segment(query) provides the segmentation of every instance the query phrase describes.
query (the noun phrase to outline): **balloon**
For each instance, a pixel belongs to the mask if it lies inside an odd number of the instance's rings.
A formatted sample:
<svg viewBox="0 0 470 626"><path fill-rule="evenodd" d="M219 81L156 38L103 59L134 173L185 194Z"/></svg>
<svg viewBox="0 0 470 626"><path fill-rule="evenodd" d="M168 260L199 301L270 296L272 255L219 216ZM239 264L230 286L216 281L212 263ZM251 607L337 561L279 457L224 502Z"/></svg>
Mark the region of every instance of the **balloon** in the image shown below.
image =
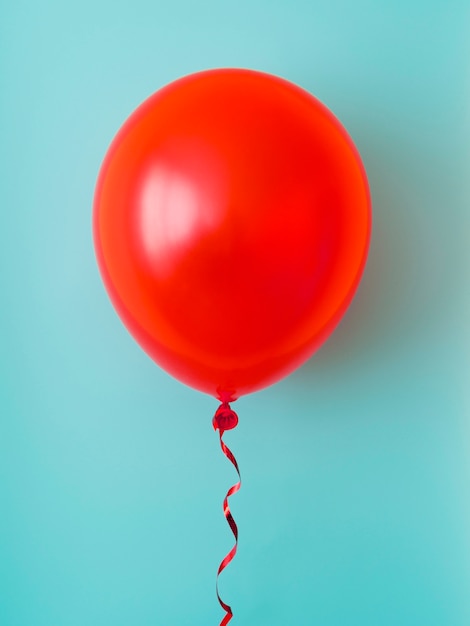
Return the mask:
<svg viewBox="0 0 470 626"><path fill-rule="evenodd" d="M94 201L94 240L99 267L111 300L129 331L154 361L180 381L227 402L276 382L304 363L333 331L354 295L366 261L371 227L371 206L366 175L358 153L344 128L328 109L307 92L283 79L251 70L221 69L192 74L169 84L147 99L127 120L111 144L100 171Z"/></svg>

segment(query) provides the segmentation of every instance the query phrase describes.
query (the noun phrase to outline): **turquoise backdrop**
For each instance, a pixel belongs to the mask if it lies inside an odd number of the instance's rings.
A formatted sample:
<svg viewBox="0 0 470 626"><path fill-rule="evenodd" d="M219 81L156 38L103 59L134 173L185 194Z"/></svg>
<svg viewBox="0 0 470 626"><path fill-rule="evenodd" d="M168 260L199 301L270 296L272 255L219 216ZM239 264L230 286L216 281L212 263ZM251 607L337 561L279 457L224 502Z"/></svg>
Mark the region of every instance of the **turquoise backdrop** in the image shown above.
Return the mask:
<svg viewBox="0 0 470 626"><path fill-rule="evenodd" d="M368 266L356 298L337 332L306 366L280 384L236 402L241 425L226 438L238 458L245 484L231 502L240 530L239 555L221 577L221 594L235 609L234 626L464 626L470 625L470 279L470 173L470 6L467 1L277 0L202 1L85 0L81 2L14 0L0 8L0 396L0 625L10 626L216 626L223 614L215 599L215 569L233 542L221 510L222 496L237 476L221 453L210 422L217 402L177 383L154 365L128 335L107 298L95 263L91 232L91 205L98 168L115 131L138 104L163 84L192 71L221 66L243 66L278 74L312 91L343 121L360 150L369 176L374 206L374 230Z"/></svg>

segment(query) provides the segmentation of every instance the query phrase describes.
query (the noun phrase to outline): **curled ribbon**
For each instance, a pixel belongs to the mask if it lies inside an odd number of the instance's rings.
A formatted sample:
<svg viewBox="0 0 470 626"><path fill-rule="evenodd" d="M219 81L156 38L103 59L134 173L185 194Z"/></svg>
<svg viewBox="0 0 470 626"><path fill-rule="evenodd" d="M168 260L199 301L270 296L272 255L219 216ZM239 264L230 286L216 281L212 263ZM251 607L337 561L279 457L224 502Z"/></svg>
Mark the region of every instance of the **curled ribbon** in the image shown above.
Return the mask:
<svg viewBox="0 0 470 626"><path fill-rule="evenodd" d="M228 498L239 490L241 486L241 477L237 462L233 454L224 442L222 438L225 431L235 428L238 423L238 415L230 408L229 404L225 402L218 407L213 419L213 425L215 430L219 430L220 443L223 453L231 462L235 468L239 477L239 481L229 489L223 501L223 511L226 519L235 538L235 544L219 565L216 582L216 592L219 603L226 613L219 626L225 626L229 623L233 616L232 608L222 600L219 594L218 585L218 579L220 574L233 559L237 551L238 541L238 529L230 510L228 503Z"/></svg>

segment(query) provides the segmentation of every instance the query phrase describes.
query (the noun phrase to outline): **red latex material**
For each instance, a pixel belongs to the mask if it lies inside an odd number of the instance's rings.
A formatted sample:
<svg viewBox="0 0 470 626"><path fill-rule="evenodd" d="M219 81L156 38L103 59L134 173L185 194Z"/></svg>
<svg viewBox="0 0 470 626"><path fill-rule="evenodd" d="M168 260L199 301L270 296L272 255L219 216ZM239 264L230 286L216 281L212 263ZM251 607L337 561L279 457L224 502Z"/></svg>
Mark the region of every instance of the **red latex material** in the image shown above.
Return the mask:
<svg viewBox="0 0 470 626"><path fill-rule="evenodd" d="M234 428L238 423L238 416L230 407L228 403L223 403L218 409L213 419L213 423L214 429L219 430L220 443L223 453L231 462L235 468L239 477L239 481L228 490L223 502L223 511L229 525L235 538L235 544L230 551L222 561L218 569L217 575L216 590L218 600L221 606L226 612L226 614L221 622L220 626L225 626L232 619L233 613L231 607L224 602L219 595L218 586L218 578L220 574L233 559L236 554L238 545L238 529L230 510L228 503L228 498L239 490L241 486L241 478L237 462L233 454L223 441L223 437L224 431Z"/></svg>
<svg viewBox="0 0 470 626"><path fill-rule="evenodd" d="M307 92L280 78L248 70L227 69L203 72L182 78L155 93L132 114L113 141L100 171L94 202L94 239L99 266L110 297L127 328L154 360L176 378L226 402L275 382L305 362L335 328L354 295L366 260L371 226L370 200L365 172L351 138L330 111Z"/></svg>

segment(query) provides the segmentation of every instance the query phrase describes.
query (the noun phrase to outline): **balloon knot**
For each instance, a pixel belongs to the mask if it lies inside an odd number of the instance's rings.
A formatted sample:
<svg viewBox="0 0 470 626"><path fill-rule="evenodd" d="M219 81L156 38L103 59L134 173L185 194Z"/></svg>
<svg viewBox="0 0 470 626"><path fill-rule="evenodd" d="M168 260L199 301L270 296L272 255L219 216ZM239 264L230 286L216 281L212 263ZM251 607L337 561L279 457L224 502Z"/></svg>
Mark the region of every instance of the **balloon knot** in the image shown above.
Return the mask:
<svg viewBox="0 0 470 626"><path fill-rule="evenodd" d="M238 423L238 417L236 413L231 409L228 402L225 402L220 405L215 414L212 421L214 430L218 430L222 433L226 430L232 429L236 427Z"/></svg>

